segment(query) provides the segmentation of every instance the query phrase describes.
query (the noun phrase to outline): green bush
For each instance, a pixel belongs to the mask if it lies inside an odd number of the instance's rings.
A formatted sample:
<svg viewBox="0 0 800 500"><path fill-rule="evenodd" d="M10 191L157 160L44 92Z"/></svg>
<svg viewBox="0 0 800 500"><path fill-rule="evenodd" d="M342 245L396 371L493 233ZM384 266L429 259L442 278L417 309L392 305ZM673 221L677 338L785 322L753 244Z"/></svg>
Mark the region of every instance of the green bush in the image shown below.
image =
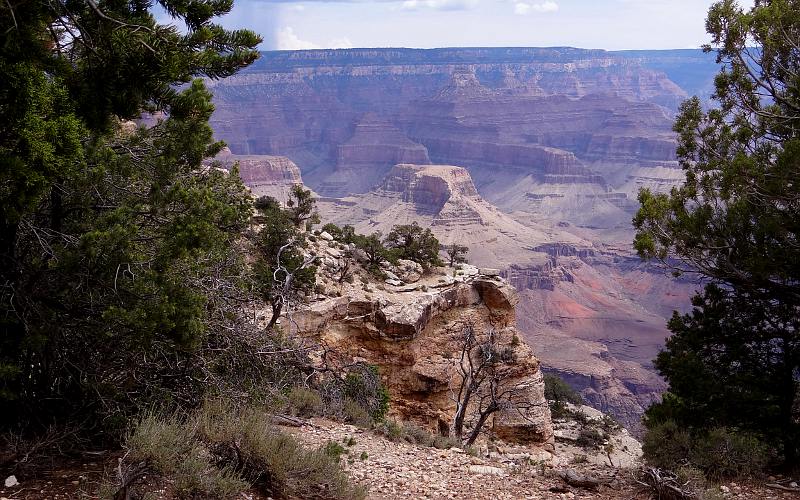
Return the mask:
<svg viewBox="0 0 800 500"><path fill-rule="evenodd" d="M353 243L355 236L355 231L353 226L347 225L340 227L332 223L327 223L322 227L322 231L329 233L336 241L344 243Z"/></svg>
<svg viewBox="0 0 800 500"><path fill-rule="evenodd" d="M670 420L659 424L654 425L647 430L642 443L643 455L646 461L652 465L663 469L674 470L683 465L687 465L691 449L691 436L687 430L678 426L675 422Z"/></svg>
<svg viewBox="0 0 800 500"><path fill-rule="evenodd" d="M292 409L297 415L307 417L314 416L322 414L324 406L322 398L318 391L303 387L295 387L290 390L287 396L289 404Z"/></svg>
<svg viewBox="0 0 800 500"><path fill-rule="evenodd" d="M346 421L358 427L365 428L371 427L373 421L369 413L361 406L353 400L349 398L346 398L343 407L344 416Z"/></svg>
<svg viewBox="0 0 800 500"><path fill-rule="evenodd" d="M146 462L155 469L164 474L169 474L175 471L176 464L185 456L191 453L195 446L194 434L191 428L182 421L176 417L165 418L148 412L140 420L134 431L126 437L126 447L129 451L131 460Z"/></svg>
<svg viewBox="0 0 800 500"><path fill-rule="evenodd" d="M189 455L180 460L173 475L173 482L177 495L182 498L195 498L200 497L204 498L227 499L231 498L250 487L249 483L243 480L230 466L216 467L211 461L203 449L198 447Z"/></svg>
<svg viewBox="0 0 800 500"><path fill-rule="evenodd" d="M388 410L390 397L387 389L382 385L377 367L370 365L360 365L347 374L344 383L344 393L345 397L350 399L366 410L373 421L379 422L384 418Z"/></svg>
<svg viewBox="0 0 800 500"><path fill-rule="evenodd" d="M580 447L587 449L598 449L602 447L604 443L608 438L606 434L595 428L591 427L583 427L580 431L576 443Z"/></svg>
<svg viewBox="0 0 800 500"><path fill-rule="evenodd" d="M323 448L325 454L333 459L337 462L339 462L343 454L347 454L349 452L342 445L334 441L328 441Z"/></svg>
<svg viewBox="0 0 800 500"><path fill-rule="evenodd" d="M693 444L691 454L691 462L703 471L709 479L716 481L725 478L737 478L748 477L759 474L770 461L770 449L754 435L746 432L738 432L725 428L714 428L705 435L697 437Z"/></svg>
<svg viewBox="0 0 800 500"><path fill-rule="evenodd" d="M377 425L375 429L376 432L394 442L401 440L403 436L403 429L401 425L397 422L393 420L384 420Z"/></svg>
<svg viewBox="0 0 800 500"><path fill-rule="evenodd" d="M393 227L391 231L387 236L384 243L391 249L393 255L397 258L411 260L419 264L426 270L432 266L439 266L443 264L439 256L440 244L429 228L422 228L416 221L409 225L398 225Z"/></svg>
<svg viewBox="0 0 800 500"><path fill-rule="evenodd" d="M176 417L160 417L153 414L146 414L141 419L135 430L127 436L126 443L129 459L133 462L142 462L157 473L171 478L178 497L183 498L201 497L205 498L226 499L251 486L229 466L218 467L201 444L196 438L192 425ZM113 493L118 489L105 484L102 488L108 493Z"/></svg>
<svg viewBox="0 0 800 500"><path fill-rule="evenodd" d="M560 377L554 374L544 374L543 379L545 387L545 399L551 402L559 403L584 404L580 395Z"/></svg>
<svg viewBox="0 0 800 500"><path fill-rule="evenodd" d="M714 481L727 478L737 478L748 477L759 474L769 463L772 458L772 450L756 436L750 433L723 428L715 428L706 433L697 432L693 433L670 420L659 424L651 424L643 440L643 454L647 462L657 467L670 470L676 470L688 466L701 470L707 478Z"/></svg>

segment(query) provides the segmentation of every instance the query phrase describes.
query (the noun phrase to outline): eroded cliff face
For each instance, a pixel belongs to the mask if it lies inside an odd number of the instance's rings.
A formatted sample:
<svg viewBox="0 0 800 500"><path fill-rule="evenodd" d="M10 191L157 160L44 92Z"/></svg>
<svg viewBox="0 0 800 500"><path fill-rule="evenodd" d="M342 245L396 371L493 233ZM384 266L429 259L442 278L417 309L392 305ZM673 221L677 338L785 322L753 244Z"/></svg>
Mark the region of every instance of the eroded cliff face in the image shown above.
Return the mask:
<svg viewBox="0 0 800 500"><path fill-rule="evenodd" d="M308 185L324 196L338 197L370 191L395 163L427 164L433 162L466 167L472 172L483 195L503 208L515 210L522 207L502 204L511 191L523 200L526 193L563 193L563 186L583 186L561 200L553 200L559 212L546 205L540 215L550 217L591 206L592 200L579 199L576 194L598 190L633 196L633 185L628 182L636 169L650 168L649 177L660 177L662 168L676 168L671 115L687 94L663 73L643 66L641 58L600 51L559 48L555 49L363 49L265 53L255 65L224 81L208 82L213 88L216 110L211 122L218 137L227 141L235 153L283 155L293 159L300 167ZM612 223L630 219L624 210L617 213ZM675 181L668 174L666 184Z"/></svg>
<svg viewBox="0 0 800 500"><path fill-rule="evenodd" d="M238 165L240 176L245 185L250 189L255 197L264 196L270 196L285 204L294 185L302 185L303 181L300 170L296 164L286 157L265 155L234 155L226 147L222 152L215 157L214 161L224 168L229 170Z"/></svg>
<svg viewBox="0 0 800 500"><path fill-rule="evenodd" d="M711 88L716 66L699 51L614 53L556 47L552 49L368 49L266 53L253 67L224 81L212 83L217 110L212 120L217 136L226 140L237 153L284 154L298 164L306 183L326 197L319 204L324 221L355 225L360 233L387 232L395 225L416 222L433 230L442 243L468 245L470 263L499 269L520 293L520 328L541 354L542 363L571 379L589 401L635 427L642 410L664 389L650 363L667 334L665 324L673 309L685 308L695 285L675 281L638 261L633 250L631 221L640 187L663 192L683 181L683 172L677 167L672 120L678 105L685 97Z"/></svg>
<svg viewBox="0 0 800 500"><path fill-rule="evenodd" d="M325 362L343 366L357 362L364 362L377 366L391 395L390 412L399 418L416 422L436 432L446 432L452 422L455 409L453 394L461 380L456 367L463 347L463 326L469 322L478 332L493 328L497 333L498 349L509 350L511 361L505 373L506 385L515 388L518 406L495 413L489 424L497 437L510 442L552 446L553 433L549 410L544 399L544 388L538 360L516 327L515 309L518 299L516 291L499 277L482 275L477 271L454 278L443 270L424 276L414 276L415 283L350 285L336 282L335 277L344 264L341 257L334 259L330 255L341 255L340 245L332 241L321 243L320 252L327 255L318 280L322 288L339 288L340 298L320 294L313 303L292 314L290 325L295 333L325 347Z"/></svg>
<svg viewBox="0 0 800 500"><path fill-rule="evenodd" d="M457 243L469 247L469 259L474 265L500 268L502 276L519 292L521 299L517 307L520 330L546 368L562 375L579 390L587 402L611 414L634 432L640 431L640 419L644 411L665 390L665 384L652 369L651 362L667 335L665 324L672 310L687 304L695 285L688 282L674 281L631 256L630 250L582 238L593 233L567 224L548 227L529 219L520 220L496 209L477 193L467 170L459 167L435 165L398 165L389 173L380 187L366 194L338 200L324 200L319 205L323 219L354 225L359 232L389 231L393 225L414 222L431 229L444 244Z"/></svg>

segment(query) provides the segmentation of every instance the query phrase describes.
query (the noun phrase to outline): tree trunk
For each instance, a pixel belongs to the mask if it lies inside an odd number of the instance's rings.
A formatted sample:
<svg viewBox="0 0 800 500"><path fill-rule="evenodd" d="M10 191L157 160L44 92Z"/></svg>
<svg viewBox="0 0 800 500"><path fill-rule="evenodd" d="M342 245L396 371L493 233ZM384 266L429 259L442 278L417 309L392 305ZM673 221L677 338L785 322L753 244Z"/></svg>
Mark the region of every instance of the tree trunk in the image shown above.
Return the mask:
<svg viewBox="0 0 800 500"><path fill-rule="evenodd" d="M493 403L485 410L480 414L479 418L472 431L468 439L464 444L467 446L471 446L475 441L479 435L485 423L489 416L498 410L499 408Z"/></svg>
<svg viewBox="0 0 800 500"><path fill-rule="evenodd" d="M453 436L460 440L461 440L463 433L463 426L464 420L471 397L475 389L472 377L470 375L469 379L463 382L465 386L464 389L465 393L461 401L457 402L459 406L454 417L453 428Z"/></svg>
<svg viewBox="0 0 800 500"><path fill-rule="evenodd" d="M267 326L267 330L271 330L274 326L279 318L282 310L282 301L278 300L272 303L272 316L268 325Z"/></svg>

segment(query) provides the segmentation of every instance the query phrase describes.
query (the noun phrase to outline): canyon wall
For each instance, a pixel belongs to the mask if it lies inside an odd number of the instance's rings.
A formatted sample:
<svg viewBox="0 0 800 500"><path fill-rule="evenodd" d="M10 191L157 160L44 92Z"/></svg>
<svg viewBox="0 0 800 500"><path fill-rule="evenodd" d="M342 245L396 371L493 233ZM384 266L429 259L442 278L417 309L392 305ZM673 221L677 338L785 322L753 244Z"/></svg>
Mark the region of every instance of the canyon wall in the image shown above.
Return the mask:
<svg viewBox="0 0 800 500"><path fill-rule="evenodd" d="M675 156L676 140L671 126L680 102L693 93L707 100L716 70L712 57L699 51L647 51L613 52L565 48L478 48L470 49L360 49L269 52L248 69L228 79L209 82L217 108L211 120L216 134L238 155L282 155L300 168L304 182L320 194L320 210L325 221L354 224L361 233L389 232L393 225L415 222L433 229L440 241L470 246L469 262L498 269L520 291L519 327L547 369L562 373L592 404L615 415L635 430L642 410L665 389L650 363L668 333L665 324L673 309L686 309L695 284L675 280L635 258L631 221L639 188L666 191L684 180Z"/></svg>

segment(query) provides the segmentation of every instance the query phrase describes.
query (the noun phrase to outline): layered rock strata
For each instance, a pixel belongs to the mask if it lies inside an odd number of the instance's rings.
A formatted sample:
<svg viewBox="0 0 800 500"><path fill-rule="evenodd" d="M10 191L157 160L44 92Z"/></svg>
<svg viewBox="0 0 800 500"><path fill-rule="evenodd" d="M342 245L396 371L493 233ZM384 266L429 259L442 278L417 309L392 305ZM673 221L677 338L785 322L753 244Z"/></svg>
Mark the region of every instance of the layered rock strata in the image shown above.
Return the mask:
<svg viewBox="0 0 800 500"><path fill-rule="evenodd" d="M497 333L497 348L508 351L508 359L512 359L505 374L505 384L515 389L517 406L502 410L493 415L490 425L495 435L504 440L520 443L551 446L553 434L549 411L544 400L544 388L538 361L516 328L515 309L518 299L516 291L501 279L476 273L455 278L442 274L424 277L416 286L401 288L393 285L384 290L368 287L348 287L341 297L318 297L318 301L292 315L290 325L295 333L325 346L325 363L343 366L359 362L377 366L391 396L390 412L403 420L412 420L437 432L447 432L455 411L453 392L460 382L456 365L463 346L463 326L470 323L478 332L493 328ZM323 267L331 276L335 276L338 263ZM333 285L324 274L319 278L321 287Z"/></svg>
<svg viewBox="0 0 800 500"><path fill-rule="evenodd" d="M211 121L218 136L228 142L236 153L286 155L299 164L309 185L327 197L368 191L393 162L457 164L475 171L502 168L533 176L542 186L565 183L616 187L633 168L676 167L670 116L687 94L663 73L646 67L643 58L607 52L564 48L520 49L367 49L265 53L253 66L230 78L212 82L216 111ZM500 187L514 188L514 181Z"/></svg>
<svg viewBox="0 0 800 500"><path fill-rule="evenodd" d="M250 189L254 196L270 196L285 204L293 185L303 185L301 173L297 165L286 157L263 155L234 155L226 148L213 159L219 165L229 170L236 166L243 183Z"/></svg>

